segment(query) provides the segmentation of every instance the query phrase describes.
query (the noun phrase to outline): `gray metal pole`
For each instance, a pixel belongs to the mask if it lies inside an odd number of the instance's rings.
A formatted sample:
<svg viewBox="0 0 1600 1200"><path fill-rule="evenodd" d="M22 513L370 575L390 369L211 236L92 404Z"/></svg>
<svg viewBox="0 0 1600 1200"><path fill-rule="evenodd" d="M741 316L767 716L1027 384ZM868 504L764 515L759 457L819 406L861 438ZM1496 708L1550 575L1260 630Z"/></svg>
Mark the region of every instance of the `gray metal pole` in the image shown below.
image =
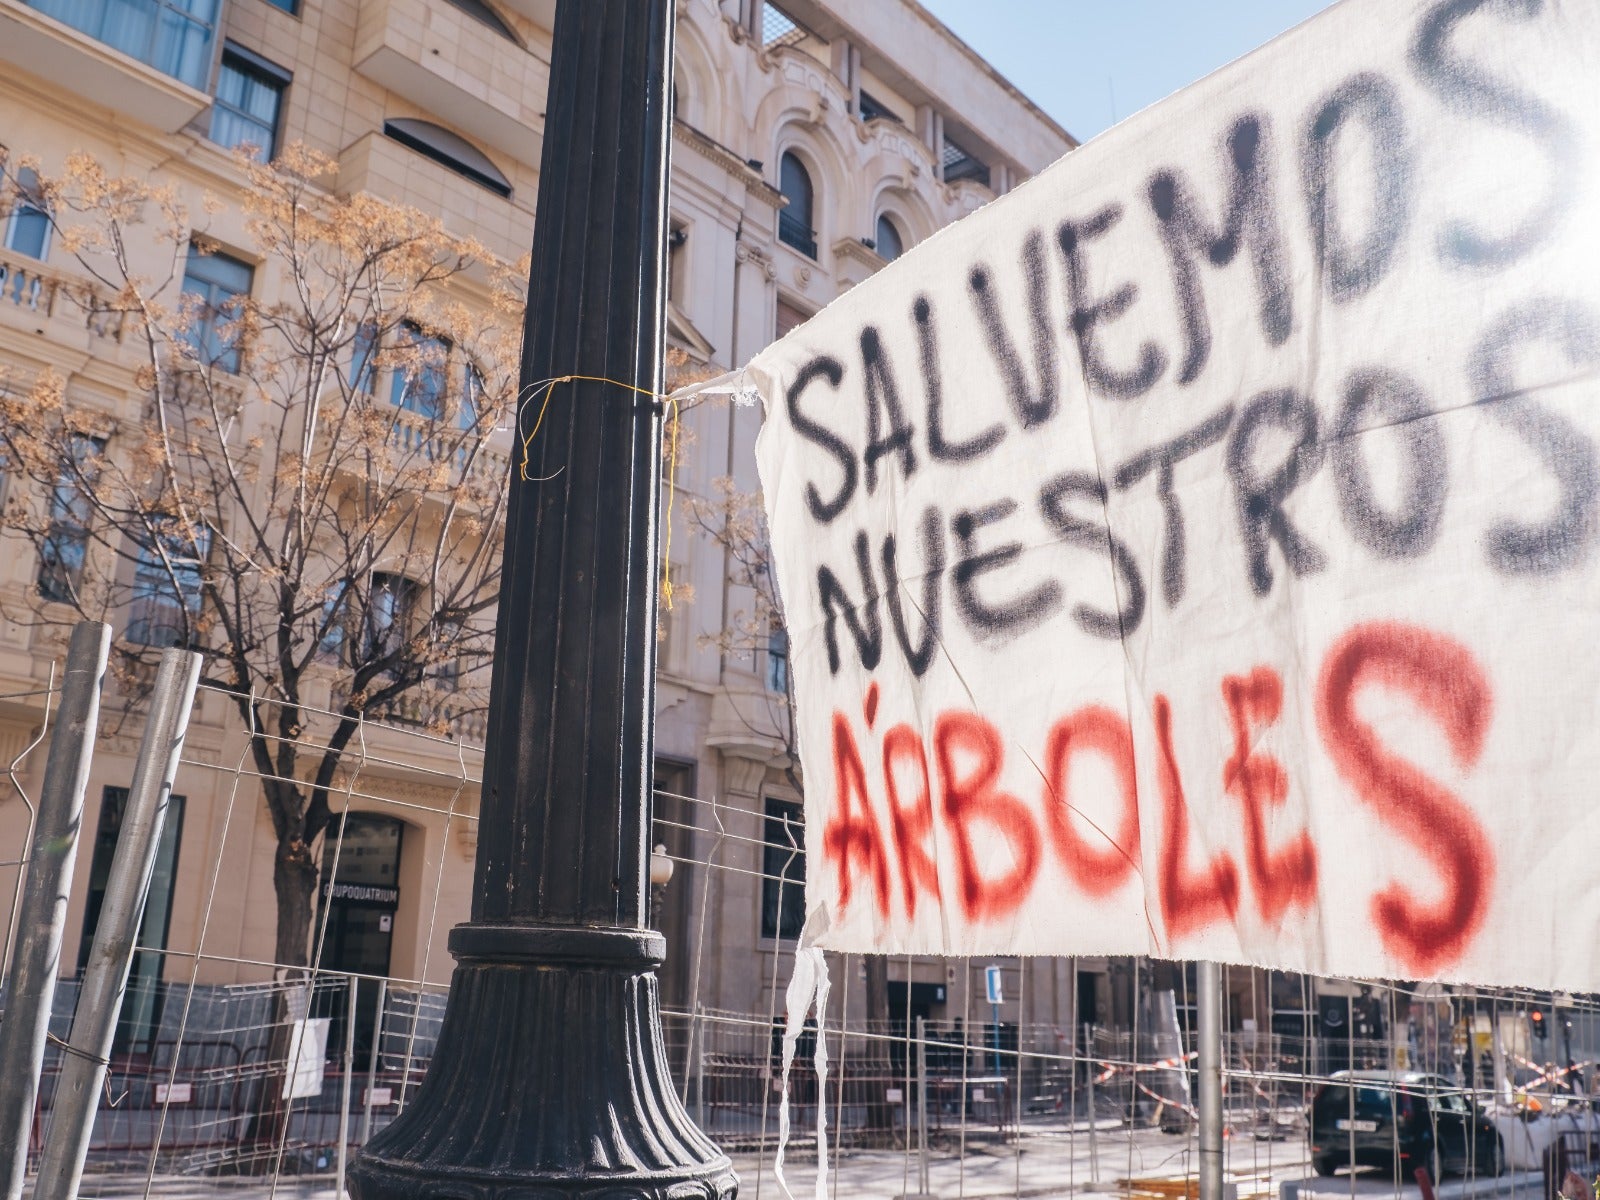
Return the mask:
<svg viewBox="0 0 1600 1200"><path fill-rule="evenodd" d="M696 1064L695 1068L697 1084L696 1091L696 1123L703 1131L705 1127L705 1047L706 1027L701 1003L697 1000L695 1004L696 1024L698 1035L695 1041Z"/></svg>
<svg viewBox="0 0 1600 1200"><path fill-rule="evenodd" d="M70 640L58 721L50 746L29 857L26 889L19 915L19 934L8 979L6 1009L0 1028L0 1148L4 1148L5 1200L18 1200L23 1190L30 1131L48 1030L81 825L83 804L97 727L101 684L107 663L111 631L104 623L84 622L75 627Z"/></svg>
<svg viewBox="0 0 1600 1200"><path fill-rule="evenodd" d="M373 1097L376 1080L386 1001L387 979L379 979L372 1045L370 1050L366 1085L363 1100L363 1115L359 1143L364 1146L371 1136Z"/></svg>
<svg viewBox="0 0 1600 1200"><path fill-rule="evenodd" d="M1093 1028L1087 1022L1084 1026L1085 1050L1088 1067L1086 1078L1089 1125L1090 1184L1097 1182L1099 1163L1098 1159L1096 1081L1097 1062L1093 1053Z"/></svg>
<svg viewBox="0 0 1600 1200"><path fill-rule="evenodd" d="M201 666L200 654L169 648L162 653L121 827L56 1093L50 1131L40 1163L34 1200L72 1200L77 1196L117 1022L123 1000Z"/></svg>
<svg viewBox="0 0 1600 1200"><path fill-rule="evenodd" d="M925 1197L931 1196L927 1119L927 1076L925 1019L919 1015L916 1020L917 1048L918 1107L919 1195Z"/></svg>
<svg viewBox="0 0 1600 1200"><path fill-rule="evenodd" d="M353 975L348 981L348 1002L345 1026L345 1040L338 1126L337 1181L335 1200L342 1200L345 1194L345 1178L348 1153L351 1080L354 1063L354 1035L359 995L359 979Z"/></svg>
<svg viewBox="0 0 1600 1200"><path fill-rule="evenodd" d="M1215 962L1201 961L1197 965L1198 1054L1199 1078L1198 1114L1199 1118L1199 1200L1223 1200L1223 1123L1221 1078L1222 1056L1221 981L1220 969Z"/></svg>

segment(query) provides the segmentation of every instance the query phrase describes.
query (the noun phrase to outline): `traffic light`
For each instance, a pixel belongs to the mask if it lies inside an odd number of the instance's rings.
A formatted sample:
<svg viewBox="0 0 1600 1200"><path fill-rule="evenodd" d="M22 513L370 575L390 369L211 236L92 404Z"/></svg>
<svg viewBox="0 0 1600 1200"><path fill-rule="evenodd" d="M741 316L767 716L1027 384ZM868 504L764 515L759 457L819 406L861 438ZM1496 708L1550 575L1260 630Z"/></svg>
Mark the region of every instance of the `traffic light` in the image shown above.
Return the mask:
<svg viewBox="0 0 1600 1200"><path fill-rule="evenodd" d="M1547 1035L1547 1025L1544 1012L1535 1009L1528 1015L1534 1038L1543 1041Z"/></svg>

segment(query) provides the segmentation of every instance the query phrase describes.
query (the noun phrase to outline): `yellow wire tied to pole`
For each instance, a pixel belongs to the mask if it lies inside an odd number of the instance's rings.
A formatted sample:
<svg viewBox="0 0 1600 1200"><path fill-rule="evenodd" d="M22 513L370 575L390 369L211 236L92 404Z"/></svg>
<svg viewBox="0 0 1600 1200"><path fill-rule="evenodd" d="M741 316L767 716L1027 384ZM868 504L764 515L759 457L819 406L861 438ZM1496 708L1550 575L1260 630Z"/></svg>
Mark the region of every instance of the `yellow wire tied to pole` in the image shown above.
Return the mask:
<svg viewBox="0 0 1600 1200"><path fill-rule="evenodd" d="M579 374L569 374L548 379L534 386L530 400L542 396L538 414L532 428L522 440L519 471L522 481L529 481L528 468L531 444L542 426L551 393L558 384L580 381L598 382L619 387L669 407L670 413L667 481L668 495L664 525L660 589L661 599L667 610L672 611L674 586L671 577L672 514L674 505L680 418L678 403L674 396L660 394L625 382L603 377ZM524 406L518 406L517 423L520 428Z"/></svg>

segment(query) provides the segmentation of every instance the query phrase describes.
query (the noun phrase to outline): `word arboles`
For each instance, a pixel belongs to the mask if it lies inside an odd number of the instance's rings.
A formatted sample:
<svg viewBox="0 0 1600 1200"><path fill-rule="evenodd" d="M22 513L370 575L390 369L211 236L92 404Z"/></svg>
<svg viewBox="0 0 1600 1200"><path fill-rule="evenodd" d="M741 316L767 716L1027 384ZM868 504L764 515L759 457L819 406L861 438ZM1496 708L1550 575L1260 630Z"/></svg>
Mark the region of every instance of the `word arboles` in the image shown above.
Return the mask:
<svg viewBox="0 0 1600 1200"><path fill-rule="evenodd" d="M1322 864L1309 832L1268 844L1267 815L1283 804L1293 782L1278 759L1254 746L1282 713L1282 680L1272 667L1258 666L1221 679L1217 700L1226 710L1233 740L1217 747L1221 787L1236 803L1244 844L1243 868L1228 852L1195 864L1189 849L1190 814L1176 760L1170 703L1157 693L1151 711L1157 755L1158 796L1139 795L1132 732L1125 717L1108 707L1088 704L1056 720L1039 752L1027 748L1042 778L1036 793L1018 796L1001 788L1005 746L996 726L978 713L947 710L932 720L931 745L909 724L895 724L877 737L879 686L870 684L862 707L863 735L843 711L832 714L833 801L821 841L841 912L860 900L859 884L886 923L899 911L910 921L921 902L954 903L975 927L1013 915L1037 887L1059 890L1061 878L1088 898L1104 897L1143 876L1146 863L1154 864L1154 892L1168 944L1214 924L1232 922L1246 902L1268 926L1315 905ZM1329 649L1316 678L1315 711L1322 745L1355 802L1366 806L1436 879L1422 883L1429 900L1398 879L1365 899L1371 924L1388 953L1417 977L1430 977L1460 958L1485 921L1494 877L1494 855L1485 831L1466 802L1394 750L1358 712L1357 699L1366 688L1395 691L1438 728L1458 765L1469 769L1479 758L1492 718L1491 684L1472 654L1459 642L1414 625L1377 621L1352 628ZM1118 782L1121 815L1114 828L1082 828L1068 783L1072 762L1079 755L1101 756ZM1003 837L1010 862L1002 872L985 874L974 851L974 833L984 826ZM954 896L943 896L932 846L937 821L954 853ZM1141 845L1141 806L1158 805L1158 845ZM880 745L871 772L863 748Z"/></svg>

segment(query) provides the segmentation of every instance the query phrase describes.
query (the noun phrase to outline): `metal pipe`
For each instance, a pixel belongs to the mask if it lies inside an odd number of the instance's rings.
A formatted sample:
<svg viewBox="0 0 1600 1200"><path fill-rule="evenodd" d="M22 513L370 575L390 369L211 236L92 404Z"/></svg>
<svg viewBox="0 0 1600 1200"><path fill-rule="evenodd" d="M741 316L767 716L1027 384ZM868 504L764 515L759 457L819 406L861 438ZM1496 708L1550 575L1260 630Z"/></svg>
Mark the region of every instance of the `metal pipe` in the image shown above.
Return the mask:
<svg viewBox="0 0 1600 1200"><path fill-rule="evenodd" d="M88 960L55 1098L52 1127L40 1164L35 1196L39 1200L72 1200L78 1193L118 1019L121 1009L202 663L199 653L167 648L160 659L142 739Z"/></svg>
<svg viewBox="0 0 1600 1200"><path fill-rule="evenodd" d="M927 1075L925 1019L919 1015L916 1019L917 1049L917 1070L918 1086L917 1109L919 1164L919 1196L926 1197L931 1196L927 1119Z"/></svg>
<svg viewBox="0 0 1600 1200"><path fill-rule="evenodd" d="M363 1116L359 1143L364 1146L371 1136L373 1093L376 1086L376 1079L386 1002L387 979L379 978L372 1043L369 1055L367 1078L363 1101Z"/></svg>
<svg viewBox="0 0 1600 1200"><path fill-rule="evenodd" d="M1199 1121L1199 1200L1223 1200L1223 1124L1221 1079L1222 1055L1221 982L1220 968L1215 962L1204 961L1197 963L1197 999L1199 1087L1198 1105Z"/></svg>
<svg viewBox="0 0 1600 1200"><path fill-rule="evenodd" d="M345 1193L345 1179L348 1154L350 1102L351 1098L351 1079L354 1063L354 1037L359 997L359 979L352 975L348 981L348 995L338 1129L336 1197L343 1197Z"/></svg>
<svg viewBox="0 0 1600 1200"><path fill-rule="evenodd" d="M1097 1183L1099 1167L1097 1129L1096 1074L1097 1065L1093 1052L1093 1028L1087 1022L1084 1026L1085 1051L1088 1067L1086 1078L1089 1127L1090 1183Z"/></svg>
<svg viewBox="0 0 1600 1200"><path fill-rule="evenodd" d="M17 1200L23 1191L31 1126L50 1019L81 826L83 804L97 727L101 685L107 664L111 631L104 623L84 622L74 628L70 640L58 722L50 745L29 858L27 883L18 921L20 931L8 977L5 1019L0 1022L0 1146L7 1147L4 1197Z"/></svg>

